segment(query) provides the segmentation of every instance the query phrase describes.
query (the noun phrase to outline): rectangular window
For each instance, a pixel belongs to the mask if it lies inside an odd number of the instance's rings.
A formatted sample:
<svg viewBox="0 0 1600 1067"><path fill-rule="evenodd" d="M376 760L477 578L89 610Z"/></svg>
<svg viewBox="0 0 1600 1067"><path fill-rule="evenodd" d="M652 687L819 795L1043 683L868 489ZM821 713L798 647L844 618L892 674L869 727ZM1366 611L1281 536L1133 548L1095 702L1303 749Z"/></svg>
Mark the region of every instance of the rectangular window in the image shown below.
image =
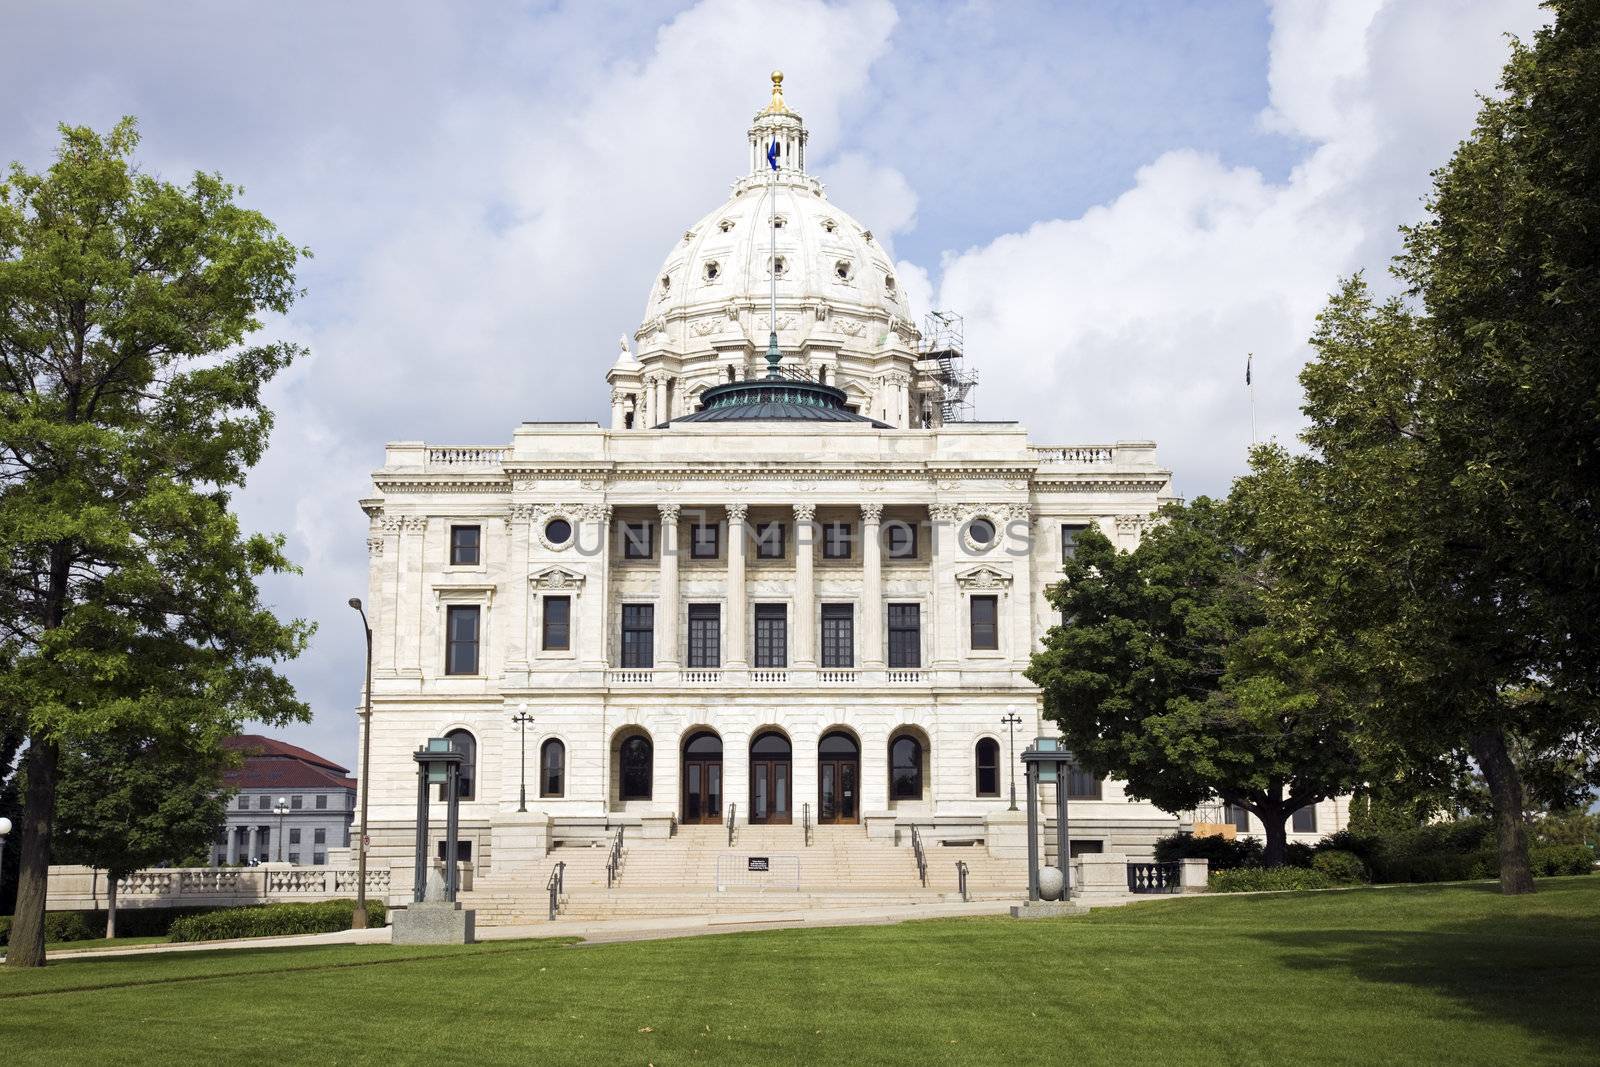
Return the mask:
<svg viewBox="0 0 1600 1067"><path fill-rule="evenodd" d="M296 794L291 797L291 809L298 810L302 809L303 803L303 799L302 795Z"/></svg>
<svg viewBox="0 0 1600 1067"><path fill-rule="evenodd" d="M455 566L477 566L480 561L481 528L476 525L453 525L450 529L450 565Z"/></svg>
<svg viewBox="0 0 1600 1067"><path fill-rule="evenodd" d="M691 526L691 559L716 559L719 555L719 525L711 523L696 523Z"/></svg>
<svg viewBox="0 0 1600 1067"><path fill-rule="evenodd" d="M787 666L787 607L781 604L757 604L755 611L755 623L756 651L755 666L763 668L779 668Z"/></svg>
<svg viewBox="0 0 1600 1067"><path fill-rule="evenodd" d="M688 666L694 668L720 668L720 604L691 604L688 609L689 640L688 651Z"/></svg>
<svg viewBox="0 0 1600 1067"><path fill-rule="evenodd" d="M914 559L918 556L917 527L903 520L891 520L884 523L882 528L886 555L890 560L901 560Z"/></svg>
<svg viewBox="0 0 1600 1067"><path fill-rule="evenodd" d="M319 828L314 830L313 835L313 844L318 845L326 845L326 828Z"/></svg>
<svg viewBox="0 0 1600 1067"><path fill-rule="evenodd" d="M887 606L888 614L888 664L890 668L911 669L920 667L920 605L914 603L906 604L891 603Z"/></svg>
<svg viewBox="0 0 1600 1067"><path fill-rule="evenodd" d="M544 596L542 600L542 646L544 650L570 650L570 615L571 601L569 596Z"/></svg>
<svg viewBox="0 0 1600 1067"><path fill-rule="evenodd" d="M1317 833L1317 822L1315 806L1306 806L1295 811L1291 817L1291 830L1295 833Z"/></svg>
<svg viewBox="0 0 1600 1067"><path fill-rule="evenodd" d="M1063 563L1075 556L1077 537L1089 528L1088 524L1069 523L1063 523L1060 528L1061 535L1062 557Z"/></svg>
<svg viewBox="0 0 1600 1067"><path fill-rule="evenodd" d="M242 795L237 798L237 808L240 810L248 810L249 806L249 796Z"/></svg>
<svg viewBox="0 0 1600 1067"><path fill-rule="evenodd" d="M480 606L448 606L446 624L446 675L476 675L479 668L479 648Z"/></svg>
<svg viewBox="0 0 1600 1067"><path fill-rule="evenodd" d="M257 806L258 810L267 810L270 805L269 797L265 795L260 795L257 799Z"/></svg>
<svg viewBox="0 0 1600 1067"><path fill-rule="evenodd" d="M1102 800L1102 781L1088 771L1074 765L1070 767L1068 778L1068 800Z"/></svg>
<svg viewBox="0 0 1600 1067"><path fill-rule="evenodd" d="M623 558L629 560L648 560L653 558L654 552L653 538L654 524L649 522L626 522L622 527Z"/></svg>
<svg viewBox="0 0 1600 1067"><path fill-rule="evenodd" d="M998 650L998 597L993 595L975 595L970 598L970 615L971 649L976 650Z"/></svg>
<svg viewBox="0 0 1600 1067"><path fill-rule="evenodd" d="M1073 840L1069 844L1069 853L1072 858L1090 854L1102 854L1104 850L1104 841L1100 840L1085 841Z"/></svg>
<svg viewBox="0 0 1600 1067"><path fill-rule="evenodd" d="M301 843L301 829L289 829L289 843L293 845L297 845Z"/></svg>
<svg viewBox="0 0 1600 1067"><path fill-rule="evenodd" d="M783 560L786 555L786 527L782 521L772 521L759 524L756 528L756 558L761 559Z"/></svg>
<svg viewBox="0 0 1600 1067"><path fill-rule="evenodd" d="M328 797L324 794L315 796L315 808L319 810L326 809L328 805Z"/></svg>
<svg viewBox="0 0 1600 1067"><path fill-rule="evenodd" d="M853 604L823 604L821 608L822 637L821 666L828 668L849 668L854 666Z"/></svg>
<svg viewBox="0 0 1600 1067"><path fill-rule="evenodd" d="M457 863L470 863L472 858L472 841L456 839ZM436 857L442 861L445 857L445 840L442 839L436 842Z"/></svg>
<svg viewBox="0 0 1600 1067"><path fill-rule="evenodd" d="M831 522L823 524L823 559L851 559L852 533L852 524L845 522Z"/></svg>
<svg viewBox="0 0 1600 1067"><path fill-rule="evenodd" d="M622 608L622 667L636 669L653 667L653 604L624 604Z"/></svg>
<svg viewBox="0 0 1600 1067"><path fill-rule="evenodd" d="M315 852L313 858L313 863L316 865L325 865L327 861L326 854L322 852Z"/></svg>
<svg viewBox="0 0 1600 1067"><path fill-rule="evenodd" d="M301 857L299 852L295 851L288 852L288 862L292 865L299 865Z"/></svg>

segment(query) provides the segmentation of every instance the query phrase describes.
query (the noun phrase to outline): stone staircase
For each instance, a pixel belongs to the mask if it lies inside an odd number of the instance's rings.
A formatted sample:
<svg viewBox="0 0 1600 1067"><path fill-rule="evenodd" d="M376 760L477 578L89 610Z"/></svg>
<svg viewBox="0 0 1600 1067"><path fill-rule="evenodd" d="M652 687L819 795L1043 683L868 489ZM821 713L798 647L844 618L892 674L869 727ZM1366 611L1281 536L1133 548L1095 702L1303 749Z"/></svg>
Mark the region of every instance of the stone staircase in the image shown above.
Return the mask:
<svg viewBox="0 0 1600 1067"><path fill-rule="evenodd" d="M548 920L547 879L556 862L566 863L561 914L566 919L592 920L666 916L753 914L870 907L898 907L959 902L957 860L969 865L968 894L972 900L1016 899L1025 893L1025 862L994 859L983 846L927 846L928 886L921 886L908 834L900 842L869 839L860 826L816 827L807 847L802 826L739 826L731 849L724 826L685 826L667 840L626 839L620 875L613 887L606 888L607 847L561 847L553 848L539 872L513 878L479 877L472 891L461 894L462 903L477 910L477 923L486 926L538 923Z"/></svg>

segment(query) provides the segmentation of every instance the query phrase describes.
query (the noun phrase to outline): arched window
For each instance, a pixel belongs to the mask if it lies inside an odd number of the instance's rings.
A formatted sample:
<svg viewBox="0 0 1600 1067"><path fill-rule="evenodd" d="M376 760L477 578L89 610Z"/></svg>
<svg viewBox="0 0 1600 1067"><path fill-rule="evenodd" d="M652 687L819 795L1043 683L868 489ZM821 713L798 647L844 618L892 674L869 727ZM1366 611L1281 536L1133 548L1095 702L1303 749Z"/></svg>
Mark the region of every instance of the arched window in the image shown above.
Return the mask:
<svg viewBox="0 0 1600 1067"><path fill-rule="evenodd" d="M564 797L565 746L562 741L553 738L545 741L541 747L540 768L540 797Z"/></svg>
<svg viewBox="0 0 1600 1067"><path fill-rule="evenodd" d="M976 792L979 797L996 797L1000 796L999 775L999 749L997 741L991 738L981 738L975 746Z"/></svg>
<svg viewBox="0 0 1600 1067"><path fill-rule="evenodd" d="M890 746L890 800L921 800L923 792L922 769L922 745L916 738L909 735L901 735L892 740Z"/></svg>
<svg viewBox="0 0 1600 1067"><path fill-rule="evenodd" d="M619 795L621 800L650 800L652 795L653 748L650 738L641 735L634 735L626 738L620 746L619 759Z"/></svg>
<svg viewBox="0 0 1600 1067"><path fill-rule="evenodd" d="M463 800L473 800L475 796L476 762L476 742L474 736L466 729L457 729L446 732L445 737L464 757L459 769L458 786L458 797ZM445 799L443 787L441 787L440 799Z"/></svg>

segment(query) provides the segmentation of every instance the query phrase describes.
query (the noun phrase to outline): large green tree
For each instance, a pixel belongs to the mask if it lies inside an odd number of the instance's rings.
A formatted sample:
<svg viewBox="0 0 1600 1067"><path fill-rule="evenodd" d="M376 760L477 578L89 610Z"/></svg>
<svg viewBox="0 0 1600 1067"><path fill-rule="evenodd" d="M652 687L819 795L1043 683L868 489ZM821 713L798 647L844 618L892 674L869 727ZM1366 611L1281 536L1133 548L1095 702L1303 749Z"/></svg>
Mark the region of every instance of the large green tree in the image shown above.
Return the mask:
<svg viewBox="0 0 1600 1067"><path fill-rule="evenodd" d="M1359 783L1362 761L1350 734L1350 705L1357 697L1346 681L1339 648L1291 616L1270 614L1267 595L1276 579L1270 559L1250 545L1247 515L1231 503L1201 497L1188 506L1169 505L1135 551L1120 553L1095 530L1083 535L1050 597L1066 622L1050 631L1026 673L1043 691L1046 717L1056 722L1072 751L1088 769L1125 779L1129 793L1174 814L1215 798L1253 812L1265 827L1265 862L1280 865L1285 857L1288 819L1297 809L1346 792Z"/></svg>
<svg viewBox="0 0 1600 1067"><path fill-rule="evenodd" d="M118 883L138 869L159 864L180 864L207 857L226 819L227 792L221 778L230 761L229 752L210 737L185 733L154 735L137 729L110 732L64 748L58 773L57 837L52 850L61 862L87 864L107 872L107 938L116 937Z"/></svg>
<svg viewBox="0 0 1600 1067"><path fill-rule="evenodd" d="M279 537L243 534L229 500L266 447L272 417L262 402L262 387L301 352L289 343L252 343L264 313L285 311L298 294L293 271L301 254L261 214L238 205L238 190L213 174L198 173L182 187L137 170L130 159L139 139L131 119L105 134L65 126L55 160L42 174L13 163L0 189L0 541L7 576L0 590L0 700L20 722L25 740L19 883L8 963L23 966L42 964L46 878L63 750L121 730L217 737L250 718L276 724L308 715L275 665L303 650L310 628L276 618L260 601L256 581L264 573L291 570Z"/></svg>

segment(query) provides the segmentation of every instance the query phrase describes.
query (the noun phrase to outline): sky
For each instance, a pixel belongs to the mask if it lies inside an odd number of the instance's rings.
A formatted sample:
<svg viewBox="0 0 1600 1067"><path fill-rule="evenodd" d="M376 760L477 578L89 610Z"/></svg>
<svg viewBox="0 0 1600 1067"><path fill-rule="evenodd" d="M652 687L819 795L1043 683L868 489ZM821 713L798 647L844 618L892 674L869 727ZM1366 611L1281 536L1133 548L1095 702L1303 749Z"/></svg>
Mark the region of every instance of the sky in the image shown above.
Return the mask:
<svg viewBox="0 0 1600 1067"><path fill-rule="evenodd" d="M310 349L267 393L278 418L272 447L236 503L247 528L283 533L302 574L269 579L263 592L278 612L319 624L309 652L286 668L315 718L273 732L352 766L364 644L347 598L366 595L366 519L357 506L389 440L500 445L520 420L608 419L607 366L639 322L652 279L683 228L720 203L746 161L745 132L776 67L811 134L807 159L835 200L890 246L917 316L932 307L963 313L978 418L1020 420L1043 445L1154 439L1181 495L1221 494L1243 469L1253 427L1244 359L1254 353L1254 425L1259 438L1292 441L1300 425L1298 376L1316 314L1341 277L1362 269L1382 288L1401 226L1421 217L1430 174L1470 130L1479 93L1494 91L1510 34L1527 38L1547 17L1531 0L1280 0L892 3L887 0L475 3L165 0L159 3L0 0L0 154L38 170L49 163L60 121L106 129L125 113L139 118L143 169L180 182L197 169L220 172L311 257L298 273L307 294L265 331Z"/></svg>

